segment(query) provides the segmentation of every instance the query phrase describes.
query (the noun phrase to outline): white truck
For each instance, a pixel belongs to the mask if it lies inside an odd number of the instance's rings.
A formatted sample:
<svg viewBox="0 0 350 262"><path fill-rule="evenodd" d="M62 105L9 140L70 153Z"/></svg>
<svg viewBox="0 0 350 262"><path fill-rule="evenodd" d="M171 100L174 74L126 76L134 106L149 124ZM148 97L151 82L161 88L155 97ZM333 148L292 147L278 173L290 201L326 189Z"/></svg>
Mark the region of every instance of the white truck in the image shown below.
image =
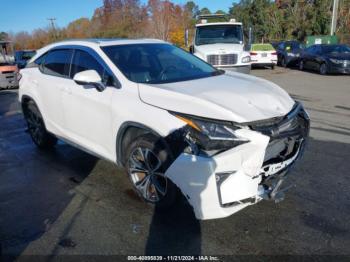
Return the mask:
<svg viewBox="0 0 350 262"><path fill-rule="evenodd" d="M227 20L225 15L203 15L199 17L200 23L196 24L193 43L190 47L190 53L191 53L217 68L245 73L249 73L251 68L251 60L249 52L244 50L244 44L243 27L242 23L238 22L234 19ZM214 19L216 20L225 19L225 22L209 22ZM186 31L186 44L188 44L188 31Z"/></svg>
<svg viewBox="0 0 350 262"><path fill-rule="evenodd" d="M14 52L12 43L8 41L0 41L0 90L5 89L18 88L19 83L18 80L19 76L18 73L18 69L16 65L15 64L15 60L13 54Z"/></svg>

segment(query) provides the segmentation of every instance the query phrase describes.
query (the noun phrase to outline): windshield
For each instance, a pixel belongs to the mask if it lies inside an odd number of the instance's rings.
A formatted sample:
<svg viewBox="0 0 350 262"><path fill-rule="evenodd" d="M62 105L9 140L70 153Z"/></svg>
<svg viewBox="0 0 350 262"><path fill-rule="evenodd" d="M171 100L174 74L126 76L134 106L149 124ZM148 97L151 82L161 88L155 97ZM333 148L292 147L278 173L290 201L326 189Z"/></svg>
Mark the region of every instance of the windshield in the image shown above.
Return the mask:
<svg viewBox="0 0 350 262"><path fill-rule="evenodd" d="M240 25L211 25L209 26L201 26L197 27L196 37L195 41L197 46L200 45L210 44L223 43L234 43L238 44L242 43L243 39L242 26Z"/></svg>
<svg viewBox="0 0 350 262"><path fill-rule="evenodd" d="M30 60L36 53L36 51L24 51L21 56L23 60Z"/></svg>
<svg viewBox="0 0 350 262"><path fill-rule="evenodd" d="M330 45L328 46L324 46L322 47L322 51L325 53L350 53L350 47L349 47L345 45Z"/></svg>
<svg viewBox="0 0 350 262"><path fill-rule="evenodd" d="M0 65L6 65L14 63L13 51L12 47L10 43L9 43L4 42L0 43Z"/></svg>
<svg viewBox="0 0 350 262"><path fill-rule="evenodd" d="M157 84L183 81L209 77L223 73L200 59L177 47L167 44L131 44L129 45L119 45L103 47L101 48L123 74L131 81L139 83L148 83Z"/></svg>

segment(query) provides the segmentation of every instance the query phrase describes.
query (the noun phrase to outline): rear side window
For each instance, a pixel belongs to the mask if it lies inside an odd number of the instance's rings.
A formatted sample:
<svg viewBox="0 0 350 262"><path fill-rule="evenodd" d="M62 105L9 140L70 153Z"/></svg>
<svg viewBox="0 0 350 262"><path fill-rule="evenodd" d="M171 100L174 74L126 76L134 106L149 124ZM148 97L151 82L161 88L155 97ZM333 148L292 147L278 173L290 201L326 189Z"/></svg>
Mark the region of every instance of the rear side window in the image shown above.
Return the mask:
<svg viewBox="0 0 350 262"><path fill-rule="evenodd" d="M47 54L47 53L43 55L42 55L38 58L32 62L27 64L26 68L36 68L40 66L44 61Z"/></svg>
<svg viewBox="0 0 350 262"><path fill-rule="evenodd" d="M69 77L70 64L72 56L72 50L53 50L48 53L45 58L44 64L42 68L43 73L49 74L54 76L63 77Z"/></svg>
<svg viewBox="0 0 350 262"><path fill-rule="evenodd" d="M73 58L71 70L71 78L73 78L75 74L76 74L83 71L90 70L94 70L99 74L101 78L103 83L109 86L113 86L114 82L113 78L97 60L87 52L79 50L75 50L74 58Z"/></svg>

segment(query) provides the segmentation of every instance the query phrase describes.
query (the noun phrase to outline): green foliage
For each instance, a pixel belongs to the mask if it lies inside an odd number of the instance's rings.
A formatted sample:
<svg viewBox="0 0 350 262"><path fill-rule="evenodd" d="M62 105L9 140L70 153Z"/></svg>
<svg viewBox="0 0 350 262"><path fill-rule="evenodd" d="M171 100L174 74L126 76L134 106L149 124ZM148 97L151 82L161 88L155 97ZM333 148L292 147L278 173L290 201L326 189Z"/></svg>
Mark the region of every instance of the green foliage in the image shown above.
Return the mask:
<svg viewBox="0 0 350 262"><path fill-rule="evenodd" d="M8 34L5 32L0 32L0 41L4 41L8 39Z"/></svg>
<svg viewBox="0 0 350 262"><path fill-rule="evenodd" d="M251 51L271 51L275 50L273 46L270 44L252 44L251 49Z"/></svg>
<svg viewBox="0 0 350 262"><path fill-rule="evenodd" d="M211 11L207 8L202 8L200 11L200 15L204 15L211 14Z"/></svg>
<svg viewBox="0 0 350 262"><path fill-rule="evenodd" d="M289 0L281 1L259 0L242 0L230 7L230 15L242 22L245 27L245 35L248 36L248 28L252 28L255 42L260 42L287 39L297 39L303 41L307 35L324 35L329 34L332 10L332 0ZM340 14L338 24L338 31L349 31L349 18L342 22L344 20ZM350 14L349 7L345 7L349 0L341 0L340 13Z"/></svg>
<svg viewBox="0 0 350 262"><path fill-rule="evenodd" d="M187 11L191 14L193 19L195 19L199 14L200 13L198 5L197 5L192 1L188 1L184 6L186 11Z"/></svg>

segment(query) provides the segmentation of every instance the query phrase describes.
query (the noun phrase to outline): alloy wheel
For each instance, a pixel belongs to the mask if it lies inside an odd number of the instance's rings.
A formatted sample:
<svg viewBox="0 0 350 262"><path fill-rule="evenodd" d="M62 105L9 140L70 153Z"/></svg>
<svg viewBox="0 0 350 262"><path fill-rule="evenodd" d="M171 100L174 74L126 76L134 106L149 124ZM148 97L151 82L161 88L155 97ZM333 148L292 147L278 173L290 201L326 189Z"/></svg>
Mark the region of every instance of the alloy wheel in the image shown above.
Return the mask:
<svg viewBox="0 0 350 262"><path fill-rule="evenodd" d="M164 174L161 170L162 163L160 159L158 158L154 152L147 148L138 147L130 154L129 161L129 167L128 172L132 182L135 188L142 198L151 203L156 203L162 200L165 196L167 192L167 179Z"/></svg>
<svg viewBox="0 0 350 262"><path fill-rule="evenodd" d="M321 64L320 69L320 74L322 75L326 75L327 73L327 69L326 64L322 63L324 64Z"/></svg>
<svg viewBox="0 0 350 262"><path fill-rule="evenodd" d="M31 110L28 110L26 119L28 124L28 130L31 136L36 143L39 144L42 142L43 137L43 133L44 127L43 122L40 116Z"/></svg>

